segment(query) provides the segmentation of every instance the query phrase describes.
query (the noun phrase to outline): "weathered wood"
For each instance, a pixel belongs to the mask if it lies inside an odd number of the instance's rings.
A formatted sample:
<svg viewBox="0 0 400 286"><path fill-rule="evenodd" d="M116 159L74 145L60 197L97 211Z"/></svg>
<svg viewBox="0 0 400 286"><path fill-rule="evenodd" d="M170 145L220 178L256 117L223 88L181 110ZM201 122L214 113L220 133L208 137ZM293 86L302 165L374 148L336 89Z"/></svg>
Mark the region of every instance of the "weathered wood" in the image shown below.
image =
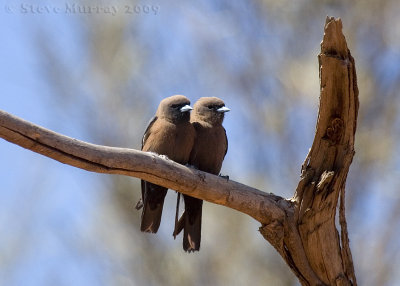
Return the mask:
<svg viewBox="0 0 400 286"><path fill-rule="evenodd" d="M125 175L140 178L201 199L238 210L262 222L284 216L282 209L278 206L277 201L285 199L278 196L260 191L240 183L184 166L157 154L144 152L132 149L110 147L91 144L65 136L26 121L0 110L0 137L10 142L63 163L93 172Z"/></svg>
<svg viewBox="0 0 400 286"><path fill-rule="evenodd" d="M350 165L354 155L354 140L356 128L358 109L358 92L354 60L351 55L342 32L342 25L341 20L327 17L324 36L321 46L321 52L319 56L320 76L320 105L315 137L312 147L303 164L301 178L292 201L293 208L289 207L284 208L286 212L285 220L276 222L272 225L265 225L260 229L265 238L272 243L299 279L302 285L356 285L356 281L349 243L344 209L345 184ZM339 219L341 230L339 235L336 227L335 220L340 195Z"/></svg>
<svg viewBox="0 0 400 286"><path fill-rule="evenodd" d="M307 257L319 278L327 285L352 285L356 283L354 275L347 276L343 263L351 253L341 252L340 237L335 224L335 219L339 195L344 196L344 191L347 175L354 153L354 138L356 127L358 108L358 92L355 71L354 61L349 51L344 37L342 33L342 24L340 19L327 18L324 37L321 46L321 52L319 56L321 93L320 98L320 106L316 133L312 147L302 168L303 172L303 177L307 182L298 186L295 196L298 228Z"/></svg>

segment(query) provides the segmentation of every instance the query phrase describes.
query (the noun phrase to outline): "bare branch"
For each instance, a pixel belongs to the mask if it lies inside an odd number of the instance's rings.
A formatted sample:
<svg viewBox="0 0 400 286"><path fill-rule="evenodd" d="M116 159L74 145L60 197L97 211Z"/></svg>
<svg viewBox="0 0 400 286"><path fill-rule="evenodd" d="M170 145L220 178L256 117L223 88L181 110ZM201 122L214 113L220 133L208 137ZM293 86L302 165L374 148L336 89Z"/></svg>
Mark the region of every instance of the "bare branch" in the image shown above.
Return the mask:
<svg viewBox="0 0 400 286"><path fill-rule="evenodd" d="M0 110L0 137L15 144L63 163L93 172L125 175L135 177L173 189L185 194L234 209L249 215L262 223L266 223L283 217L284 213L278 203L283 198L257 190L248 186L207 173L184 166L154 154L131 149L102 146L88 143L65 136L23 120Z"/></svg>
<svg viewBox="0 0 400 286"><path fill-rule="evenodd" d="M266 225L261 228L261 232L267 240L271 242L282 256L303 285L356 285L356 279L348 239L347 227L344 204L345 184L350 165L354 154L354 139L356 128L358 108L358 92L354 60L351 55L342 32L342 25L341 20L327 17L324 36L321 46L321 52L319 56L320 72L320 106L315 137L312 147L303 164L301 178L293 199L293 208L286 208L286 217L279 230ZM339 211L341 231L341 238L336 228L335 221L337 205L340 194L341 202ZM281 234L278 239L276 233Z"/></svg>
<svg viewBox="0 0 400 286"><path fill-rule="evenodd" d="M321 44L321 52L319 56L321 93L320 98L320 107L315 138L303 169L303 178L304 182L300 183L295 195L297 220L302 241L309 261L322 281L330 285L347 285L356 284L354 270L346 269L351 259L350 249L341 252L340 238L335 226L336 208L340 192L344 197L344 190L348 171L354 155L354 137L356 129L358 106L358 92L354 61L347 47L346 41L342 33L342 25L341 20L327 17L324 38ZM344 204L341 216L342 229L345 227ZM341 233L347 236L347 229Z"/></svg>

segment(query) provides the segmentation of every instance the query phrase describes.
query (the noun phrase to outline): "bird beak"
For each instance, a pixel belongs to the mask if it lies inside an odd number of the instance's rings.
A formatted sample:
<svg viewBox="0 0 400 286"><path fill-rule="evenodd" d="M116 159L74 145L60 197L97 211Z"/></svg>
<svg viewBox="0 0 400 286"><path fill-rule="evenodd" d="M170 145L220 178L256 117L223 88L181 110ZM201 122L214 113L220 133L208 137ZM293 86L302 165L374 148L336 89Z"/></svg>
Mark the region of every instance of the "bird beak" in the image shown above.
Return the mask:
<svg viewBox="0 0 400 286"><path fill-rule="evenodd" d="M190 105L186 105L181 108L180 107L180 111L183 112L181 113L191 111L193 109Z"/></svg>
<svg viewBox="0 0 400 286"><path fill-rule="evenodd" d="M230 110L230 109L224 106L220 108L215 111L222 113L229 112Z"/></svg>

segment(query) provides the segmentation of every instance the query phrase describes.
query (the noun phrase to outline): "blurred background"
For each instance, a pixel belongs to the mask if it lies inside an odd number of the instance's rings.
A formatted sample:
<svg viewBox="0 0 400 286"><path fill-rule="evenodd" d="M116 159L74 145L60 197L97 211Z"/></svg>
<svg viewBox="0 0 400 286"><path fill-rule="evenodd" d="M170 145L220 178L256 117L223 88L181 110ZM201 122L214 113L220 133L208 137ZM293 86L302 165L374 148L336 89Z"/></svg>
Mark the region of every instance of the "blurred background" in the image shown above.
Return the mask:
<svg viewBox="0 0 400 286"><path fill-rule="evenodd" d="M343 22L343 31L356 62L360 95L360 107L356 143L356 153L347 181L347 215L352 252L359 285L398 285L400 261L398 237L400 233L400 153L396 143L400 138L400 92L400 5L397 0L363 1L271 1L203 1L197 4L186 1L75 1L9 1L0 3L0 36L2 40L0 63L0 108L34 123L75 138L97 144L138 149L145 128L162 98L175 94L184 94L194 102L201 96L220 96L232 111L226 115L224 124L229 138L229 149L221 172L236 181L286 197L291 197L298 183L301 165L313 141L319 101L318 56L326 15L340 17ZM134 207L140 195L140 181L135 178L91 173L68 166L0 140L0 285L299 285L297 280L274 249L258 233L259 224L247 216L223 207L204 203L201 252L187 255L182 249L182 237L172 238L176 194L170 190L166 203L161 227L157 236L139 232L140 213Z"/></svg>

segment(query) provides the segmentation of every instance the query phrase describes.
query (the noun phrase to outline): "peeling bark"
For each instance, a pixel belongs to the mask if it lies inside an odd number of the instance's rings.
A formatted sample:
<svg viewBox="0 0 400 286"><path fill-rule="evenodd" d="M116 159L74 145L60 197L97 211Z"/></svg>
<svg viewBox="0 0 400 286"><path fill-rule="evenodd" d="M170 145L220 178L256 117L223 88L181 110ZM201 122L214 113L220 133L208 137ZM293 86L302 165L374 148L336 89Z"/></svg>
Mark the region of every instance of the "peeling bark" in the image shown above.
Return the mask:
<svg viewBox="0 0 400 286"><path fill-rule="evenodd" d="M275 222L275 225L284 225L279 229L266 225L261 228L261 232L268 241L273 244L299 279L302 285L357 285L349 243L345 213L345 184L350 165L354 155L354 138L356 130L358 107L358 92L354 60L351 55L342 32L342 25L341 20L327 17L324 36L321 46L321 52L319 56L320 76L320 104L315 136L313 144L302 166L301 178L292 201L292 207L285 208L285 221ZM339 236L335 223L336 209L340 195L339 219L341 231ZM279 232L279 242L276 236Z"/></svg>

